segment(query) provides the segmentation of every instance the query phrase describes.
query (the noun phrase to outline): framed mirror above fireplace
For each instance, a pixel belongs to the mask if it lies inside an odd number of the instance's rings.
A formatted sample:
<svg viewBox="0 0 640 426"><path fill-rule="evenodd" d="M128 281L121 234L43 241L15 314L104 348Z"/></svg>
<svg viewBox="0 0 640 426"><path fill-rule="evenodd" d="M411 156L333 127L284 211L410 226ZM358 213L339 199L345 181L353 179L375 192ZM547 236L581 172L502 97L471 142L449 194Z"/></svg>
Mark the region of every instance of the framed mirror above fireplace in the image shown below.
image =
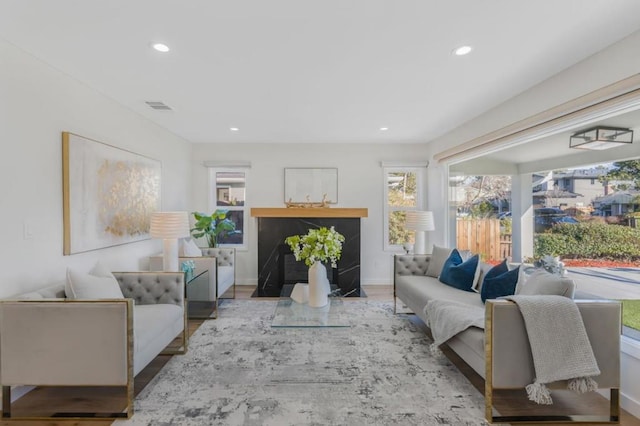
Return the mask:
<svg viewBox="0 0 640 426"><path fill-rule="evenodd" d="M284 168L284 201L292 203L312 203L325 202L329 204L336 204L338 201L338 168Z"/></svg>

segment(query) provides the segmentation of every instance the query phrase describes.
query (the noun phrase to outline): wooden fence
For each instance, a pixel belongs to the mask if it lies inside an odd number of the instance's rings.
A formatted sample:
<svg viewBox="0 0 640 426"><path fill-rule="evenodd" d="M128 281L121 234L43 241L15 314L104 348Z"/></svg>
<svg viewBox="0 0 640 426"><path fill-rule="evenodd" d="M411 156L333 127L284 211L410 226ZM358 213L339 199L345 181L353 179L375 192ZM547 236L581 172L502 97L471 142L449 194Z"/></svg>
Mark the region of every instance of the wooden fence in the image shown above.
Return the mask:
<svg viewBox="0 0 640 426"><path fill-rule="evenodd" d="M457 242L456 247L465 250L470 250L475 254L480 254L483 260L501 260L512 255L512 240L510 234L501 235L500 223L499 219L492 218L490 219L458 219L456 228Z"/></svg>

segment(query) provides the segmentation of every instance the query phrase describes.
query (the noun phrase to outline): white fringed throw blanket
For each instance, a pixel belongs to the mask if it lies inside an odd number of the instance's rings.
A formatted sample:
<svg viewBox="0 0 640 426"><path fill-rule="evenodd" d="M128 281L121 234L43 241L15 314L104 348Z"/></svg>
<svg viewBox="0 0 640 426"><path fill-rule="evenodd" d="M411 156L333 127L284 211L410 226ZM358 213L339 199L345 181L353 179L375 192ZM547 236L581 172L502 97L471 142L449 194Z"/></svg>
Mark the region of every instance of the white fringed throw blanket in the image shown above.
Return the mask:
<svg viewBox="0 0 640 426"><path fill-rule="evenodd" d="M427 317L434 341L430 348L431 352L435 355L439 355L440 352L438 347L457 334L472 326L484 329L484 324L485 310L482 308L444 300L429 300L424 309L425 316Z"/></svg>
<svg viewBox="0 0 640 426"><path fill-rule="evenodd" d="M524 320L531 348L536 377L534 382L526 387L529 399L539 404L553 404L552 398L546 384L562 380L569 380L568 389L581 393L596 390L598 385L592 377L600 374L600 372L579 311L574 301L563 296L541 296L517 295L506 297L518 305Z"/></svg>

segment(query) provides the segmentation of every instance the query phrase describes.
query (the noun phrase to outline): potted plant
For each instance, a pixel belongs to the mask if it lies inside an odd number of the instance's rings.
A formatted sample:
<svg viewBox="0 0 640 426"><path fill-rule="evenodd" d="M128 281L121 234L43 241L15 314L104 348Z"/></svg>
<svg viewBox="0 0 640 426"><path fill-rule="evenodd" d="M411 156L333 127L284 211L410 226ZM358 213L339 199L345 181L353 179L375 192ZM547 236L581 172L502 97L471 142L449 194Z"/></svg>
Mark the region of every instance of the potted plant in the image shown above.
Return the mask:
<svg viewBox="0 0 640 426"><path fill-rule="evenodd" d="M217 247L219 235L220 236L235 230L235 223L228 218L227 217L228 211L226 210L217 209L210 215L197 212L192 213L196 221L193 228L190 230L192 237L197 238L206 237L209 247Z"/></svg>
<svg viewBox="0 0 640 426"><path fill-rule="evenodd" d="M298 235L290 236L285 239L285 243L290 247L297 261L304 261L309 268L309 306L316 307L322 307L328 304L328 295L330 291L330 285L327 278L326 268L322 262L330 262L332 268L337 268L337 262L341 256L342 244L345 240L344 236L336 231L333 226L330 228L322 227L318 229L310 229L306 235Z"/></svg>

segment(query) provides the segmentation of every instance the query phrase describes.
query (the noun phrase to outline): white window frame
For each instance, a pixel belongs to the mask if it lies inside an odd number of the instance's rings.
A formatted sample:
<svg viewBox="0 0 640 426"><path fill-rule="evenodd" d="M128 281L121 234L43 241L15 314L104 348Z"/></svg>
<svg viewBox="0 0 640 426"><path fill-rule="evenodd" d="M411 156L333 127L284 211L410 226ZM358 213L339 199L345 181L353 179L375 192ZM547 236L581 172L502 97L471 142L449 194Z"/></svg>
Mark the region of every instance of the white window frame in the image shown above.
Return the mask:
<svg viewBox="0 0 640 426"><path fill-rule="evenodd" d="M383 167L383 250L396 252L403 249L401 245L389 243L389 216L391 212L398 211L416 211L425 210L425 189L426 183L424 179L426 169L424 166L420 167L416 166L400 166L395 166ZM388 201L388 180L390 173L416 173L416 203L415 207L400 206L394 207L389 206Z"/></svg>
<svg viewBox="0 0 640 426"><path fill-rule="evenodd" d="M248 197L249 189L249 167L209 167L209 191L208 200L210 213L212 213L217 209L222 209L232 211L243 211L243 235L242 244L219 244L220 247L236 248L236 250L247 251L249 243L249 218L250 220L249 212L250 210ZM217 186L216 178L218 172L243 172L245 176L245 200L243 206L217 206Z"/></svg>

